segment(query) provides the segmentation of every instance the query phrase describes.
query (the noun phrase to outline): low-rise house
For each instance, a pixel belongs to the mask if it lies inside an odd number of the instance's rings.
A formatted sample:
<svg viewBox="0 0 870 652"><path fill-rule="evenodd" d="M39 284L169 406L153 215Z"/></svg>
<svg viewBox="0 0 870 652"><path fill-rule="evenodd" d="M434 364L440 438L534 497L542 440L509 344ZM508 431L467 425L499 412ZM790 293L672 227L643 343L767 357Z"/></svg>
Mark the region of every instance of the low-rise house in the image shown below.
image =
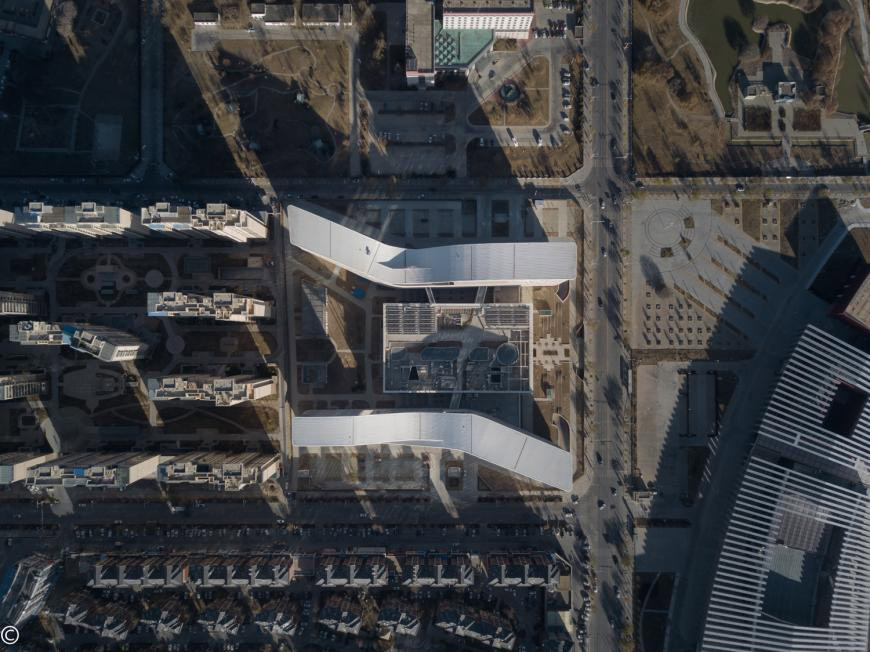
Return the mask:
<svg viewBox="0 0 870 652"><path fill-rule="evenodd" d="M420 614L417 604L406 600L392 598L384 601L379 605L377 627L382 639L391 635L408 636L417 636L421 630Z"/></svg>
<svg viewBox="0 0 870 652"><path fill-rule="evenodd" d="M254 618L254 623L268 635L289 637L295 635L299 624L299 604L289 597L285 596L271 601L265 605Z"/></svg>
<svg viewBox="0 0 870 652"><path fill-rule="evenodd" d="M345 634L359 635L362 627L362 607L358 601L345 595L329 595L321 607L318 616L317 622L321 625L338 633Z"/></svg>
<svg viewBox="0 0 870 652"><path fill-rule="evenodd" d="M341 554L326 553L317 558L316 584L323 587L334 588L361 588L387 586L389 579L385 553Z"/></svg>
<svg viewBox="0 0 870 652"><path fill-rule="evenodd" d="M434 620L435 626L449 633L459 637L472 639L479 643L496 649L513 650L516 643L516 636L509 622L495 614L470 608L454 601L442 601L437 608Z"/></svg>

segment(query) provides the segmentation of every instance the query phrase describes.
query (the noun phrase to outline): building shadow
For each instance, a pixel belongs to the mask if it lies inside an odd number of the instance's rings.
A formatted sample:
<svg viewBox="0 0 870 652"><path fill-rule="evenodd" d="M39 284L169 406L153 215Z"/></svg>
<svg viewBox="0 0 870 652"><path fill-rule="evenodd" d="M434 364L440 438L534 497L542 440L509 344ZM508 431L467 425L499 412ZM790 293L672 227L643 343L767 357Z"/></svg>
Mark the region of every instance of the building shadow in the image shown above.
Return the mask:
<svg viewBox="0 0 870 652"><path fill-rule="evenodd" d="M166 163L180 179L238 178L345 177L349 175L348 69L347 46L341 41L300 40L292 47L264 54L256 41L216 41L207 51L193 51L187 42L180 43L170 33L166 39L166 122L165 141ZM329 115L331 123L322 116Z"/></svg>
<svg viewBox="0 0 870 652"><path fill-rule="evenodd" d="M625 470L624 481L631 496L629 521L605 536L613 539L616 558L627 536L633 538L636 552L633 606L633 635L647 651L690 650L701 644L707 602L729 514L755 435L754 431L783 362L807 324L815 324L868 351L869 334L850 327L831 314L857 275L869 270L870 252L863 233L848 231L836 207L818 187L792 206L789 200L781 200L779 216L787 215L788 224L778 224L781 253L763 242L758 231L753 244L730 242L721 228L716 239L733 254L716 253L712 256L718 272L708 278L710 293L699 298L682 286L675 291L674 277L660 269L654 260L641 256L634 296L663 308L645 313L650 329L649 344L660 343L656 348L637 348L632 351L631 468ZM720 303L704 349L664 348L665 331L676 322L652 320L670 304L695 304L702 313L710 300ZM619 625L628 628L628 614L613 615ZM666 410L662 427L654 416ZM699 275L710 263L697 261Z"/></svg>
<svg viewBox="0 0 870 652"><path fill-rule="evenodd" d="M71 2L59 10L46 3L35 3L30 7L4 13L9 26L0 40L0 148L0 175L7 176L122 176L138 163L140 155L140 3L130 0L96 6Z"/></svg>

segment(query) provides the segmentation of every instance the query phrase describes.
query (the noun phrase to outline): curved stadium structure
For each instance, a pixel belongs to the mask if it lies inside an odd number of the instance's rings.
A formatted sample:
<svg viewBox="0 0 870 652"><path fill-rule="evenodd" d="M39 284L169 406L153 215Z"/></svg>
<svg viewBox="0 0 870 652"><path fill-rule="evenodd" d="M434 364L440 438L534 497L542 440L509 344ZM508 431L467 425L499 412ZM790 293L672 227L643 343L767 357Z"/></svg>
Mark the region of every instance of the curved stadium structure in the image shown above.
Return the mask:
<svg viewBox="0 0 870 652"><path fill-rule="evenodd" d="M766 411L727 528L711 592L701 650L744 651L867 651L870 620L870 503L866 470L870 455L870 414L866 411L870 389L870 356L811 326L806 329L785 366Z"/></svg>

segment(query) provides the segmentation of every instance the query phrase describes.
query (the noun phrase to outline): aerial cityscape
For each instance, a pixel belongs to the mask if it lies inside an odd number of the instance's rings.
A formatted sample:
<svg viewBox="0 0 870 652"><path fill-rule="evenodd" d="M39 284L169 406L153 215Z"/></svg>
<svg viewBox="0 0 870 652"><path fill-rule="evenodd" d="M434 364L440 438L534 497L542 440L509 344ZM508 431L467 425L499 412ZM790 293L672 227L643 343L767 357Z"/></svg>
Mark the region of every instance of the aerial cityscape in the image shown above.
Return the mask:
<svg viewBox="0 0 870 652"><path fill-rule="evenodd" d="M14 650L174 651L509 650L520 652L868 652L870 643L870 0L353 0L0 0L0 648Z"/></svg>

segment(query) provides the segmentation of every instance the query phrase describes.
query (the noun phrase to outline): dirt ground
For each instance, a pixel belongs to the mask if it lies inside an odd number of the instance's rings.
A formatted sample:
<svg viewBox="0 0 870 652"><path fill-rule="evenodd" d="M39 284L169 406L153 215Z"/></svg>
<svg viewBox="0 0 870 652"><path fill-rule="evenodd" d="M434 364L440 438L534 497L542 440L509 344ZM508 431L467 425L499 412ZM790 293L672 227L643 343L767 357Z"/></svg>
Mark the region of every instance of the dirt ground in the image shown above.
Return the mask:
<svg viewBox="0 0 870 652"><path fill-rule="evenodd" d="M517 101L509 103L502 100L497 91L481 106L470 115L469 119L472 124L483 125L514 126L545 126L549 119L548 111L549 101L549 65L546 57L535 57L519 73L510 80L515 83L520 91L520 96Z"/></svg>
<svg viewBox="0 0 870 652"><path fill-rule="evenodd" d="M694 50L688 45L678 26L678 0L668 0L652 3L633 0L632 67L633 72L632 139L635 168L638 176L753 175L762 173L784 155L780 145L730 145L731 127L728 121L717 119L708 91L703 67ZM794 148L795 158L816 167L818 172L847 172L855 163L852 147L833 145ZM802 127L813 126L812 116L801 116ZM650 12L645 5L651 5L659 9Z"/></svg>
<svg viewBox="0 0 870 652"><path fill-rule="evenodd" d="M166 72L165 133L167 162L180 176L201 177L237 175L255 176L340 176L347 174L349 121L348 91L349 77L347 47L340 41L221 41L213 52L193 52L189 49L191 22L189 11L179 11L176 5L167 15Z"/></svg>
<svg viewBox="0 0 870 652"><path fill-rule="evenodd" d="M576 83L573 107L569 112L571 131L560 134L561 144L557 147L507 147L503 149L491 147L481 147L476 139L471 141L466 149L469 175L473 177L542 177L567 176L581 167L583 162L582 135L582 99L580 95L580 85ZM562 65L570 68L574 80L582 79L582 58L579 53L570 59L563 58Z"/></svg>
<svg viewBox="0 0 870 652"><path fill-rule="evenodd" d="M139 158L139 12L136 0L74 0L75 15L68 29L53 23L49 30L44 58L37 52L15 52L6 76L5 90L0 95L0 114L7 114L0 122L0 175L51 175L124 174Z"/></svg>
<svg viewBox="0 0 870 652"><path fill-rule="evenodd" d="M633 59L632 147L637 174L641 176L660 176L750 172L767 162L782 156L781 148L740 146L729 146L730 128L726 122L716 119L713 106L706 88L703 67L691 47L680 47L685 40L678 28L678 2L671 0L664 11L650 13L639 0L634 0Z"/></svg>

